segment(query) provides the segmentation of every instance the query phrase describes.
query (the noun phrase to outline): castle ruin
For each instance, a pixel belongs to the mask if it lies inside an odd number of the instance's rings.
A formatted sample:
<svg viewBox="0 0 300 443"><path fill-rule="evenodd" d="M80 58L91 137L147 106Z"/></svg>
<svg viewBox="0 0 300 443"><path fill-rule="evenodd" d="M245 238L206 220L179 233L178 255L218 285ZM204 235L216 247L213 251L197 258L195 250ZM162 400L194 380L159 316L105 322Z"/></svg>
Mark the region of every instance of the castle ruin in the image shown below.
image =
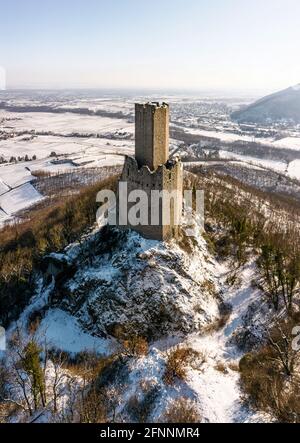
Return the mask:
<svg viewBox="0 0 300 443"><path fill-rule="evenodd" d="M183 167L179 158L169 159L169 104L153 102L151 103L135 105L135 157L127 156L125 162L120 181L127 183L127 190L128 196L132 191L141 190L146 191L148 204L148 222L135 225L129 223L125 226L137 231L146 238L158 240L164 240L178 237L182 210ZM159 213L153 213L153 191L160 192L159 207ZM128 203L128 212L134 204Z"/></svg>

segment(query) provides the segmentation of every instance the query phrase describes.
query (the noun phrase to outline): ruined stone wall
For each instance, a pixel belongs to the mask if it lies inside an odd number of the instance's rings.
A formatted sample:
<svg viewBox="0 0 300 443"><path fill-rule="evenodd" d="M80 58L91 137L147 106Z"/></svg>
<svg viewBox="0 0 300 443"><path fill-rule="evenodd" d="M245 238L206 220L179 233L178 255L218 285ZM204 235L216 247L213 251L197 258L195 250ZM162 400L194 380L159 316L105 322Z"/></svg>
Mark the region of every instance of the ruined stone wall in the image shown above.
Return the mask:
<svg viewBox="0 0 300 443"><path fill-rule="evenodd" d="M163 219L163 237L166 238L174 237L177 238L179 233L179 227L181 219L183 202L183 167L181 161L175 161L173 162L168 162L167 165L163 169L163 189L171 192L176 191L175 195L176 198L170 200L171 211L170 216L170 220L168 224Z"/></svg>
<svg viewBox="0 0 300 443"><path fill-rule="evenodd" d="M136 104L135 107L135 157L140 167L146 164L151 170L153 163L153 111L152 107L148 106L147 107L143 104Z"/></svg>
<svg viewBox="0 0 300 443"><path fill-rule="evenodd" d="M145 104L135 104L135 157L140 167L144 165L148 166L150 170L155 170L160 165L164 164L168 160L169 154L169 106L166 104L159 105L158 103L149 103Z"/></svg>
<svg viewBox="0 0 300 443"><path fill-rule="evenodd" d="M127 182L128 195L132 191L138 189L145 191L148 198L148 225L128 226L142 234L144 237L159 240L164 240L171 237L177 237L178 233L178 226L174 224L175 221L180 222L182 207L182 182L183 170L181 162L178 160L172 162L168 162L164 165L159 166L155 171L151 171L146 165L140 168L134 157L126 157L125 163L121 177L121 182ZM161 191L165 190L169 191L178 190L176 194L177 200L175 203L174 199L170 199L171 212L170 223L165 225L166 221L163 209L163 198L161 201L159 211L160 215L159 220L159 225L151 226L151 190ZM128 204L128 212L132 206L136 203ZM175 210L178 214L176 218Z"/></svg>
<svg viewBox="0 0 300 443"><path fill-rule="evenodd" d="M161 165L166 163L169 157L169 106L163 105L157 108L156 107L153 117L154 121L153 126L153 163L154 169Z"/></svg>

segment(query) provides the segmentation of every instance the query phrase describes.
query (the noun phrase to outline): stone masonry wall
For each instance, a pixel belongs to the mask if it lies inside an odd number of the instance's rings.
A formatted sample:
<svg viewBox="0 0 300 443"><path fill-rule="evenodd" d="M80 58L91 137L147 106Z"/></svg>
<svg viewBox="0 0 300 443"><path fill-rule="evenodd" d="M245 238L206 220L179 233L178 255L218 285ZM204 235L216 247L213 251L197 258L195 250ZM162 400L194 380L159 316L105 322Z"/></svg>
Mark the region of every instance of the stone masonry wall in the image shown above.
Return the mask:
<svg viewBox="0 0 300 443"><path fill-rule="evenodd" d="M144 165L148 166L150 170L155 170L160 165L166 163L169 156L169 106L165 104L160 105L156 103L149 103L145 104L135 104L135 157L140 167Z"/></svg>
<svg viewBox="0 0 300 443"><path fill-rule="evenodd" d="M164 165L160 165L155 171L151 171L147 165L140 168L135 158L131 157L126 157L124 166L120 181L127 182L128 195L131 191L139 189L146 192L148 199L148 225L129 226L125 226L135 230L142 234L144 237L159 240L164 240L168 238L178 236L178 225L174 225L174 221L180 221L182 209L182 183L183 169L180 160L169 162ZM161 201L159 211L160 215L159 220L159 224L155 226L151 225L151 190L158 190L156 191L166 190L170 192L177 190L176 196L177 203L172 198L170 201L171 214L170 219L170 223L165 224L166 219L164 218L163 205L163 198ZM136 203L128 204L128 212L132 206ZM177 211L177 218L174 211Z"/></svg>

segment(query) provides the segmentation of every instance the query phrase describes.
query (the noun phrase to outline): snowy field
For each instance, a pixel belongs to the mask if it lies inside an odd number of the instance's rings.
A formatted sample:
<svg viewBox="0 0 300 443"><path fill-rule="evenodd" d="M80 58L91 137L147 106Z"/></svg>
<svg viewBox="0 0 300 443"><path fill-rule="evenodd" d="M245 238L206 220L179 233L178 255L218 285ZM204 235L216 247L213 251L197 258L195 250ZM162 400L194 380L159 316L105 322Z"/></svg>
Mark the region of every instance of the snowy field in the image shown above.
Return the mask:
<svg viewBox="0 0 300 443"><path fill-rule="evenodd" d="M49 157L52 152L54 152L58 155L68 155L68 158L84 158L92 154L96 159L97 155L108 154L118 154L122 155L132 153L133 151L133 140L113 140L106 138L95 138L91 137L84 139L73 137L38 136L29 141L22 141L18 138L11 139L0 142L0 156L8 157L15 156L15 157L27 155L31 157L35 154L38 159L44 159Z"/></svg>
<svg viewBox="0 0 300 443"><path fill-rule="evenodd" d="M8 132L12 129L15 131L41 131L46 132L50 131L64 135L69 134L74 132L79 133L83 133L104 134L113 131L117 131L119 130L133 134L133 123L129 123L124 119L112 118L75 114L68 112L59 114L43 112L30 112L22 113L20 119L20 114L1 110L0 113L0 121L3 119L10 119L2 122L2 130Z"/></svg>
<svg viewBox="0 0 300 443"><path fill-rule="evenodd" d="M37 203L43 198L29 182L24 184L11 190L11 191L1 195L0 198L0 205L2 210L9 216L10 216L25 208Z"/></svg>
<svg viewBox="0 0 300 443"><path fill-rule="evenodd" d="M69 172L79 167L104 167L109 166L122 165L124 161L124 155L119 154L119 148L110 148L96 149L92 147L65 158L59 158L60 163L56 163L55 159L48 158L27 162L22 162L15 164L8 164L0 165L0 227L5 222L13 219L18 212L27 208L41 201L44 197L35 189L34 184L36 178L33 174L37 171L42 171L55 174L60 173ZM132 149L124 147L124 151L130 153Z"/></svg>
<svg viewBox="0 0 300 443"><path fill-rule="evenodd" d="M266 170L270 170L285 174L294 179L300 180L300 160L294 160L288 163L288 162L263 159L260 159L256 157L241 155L232 152L224 151L220 151L220 156L224 159L239 160L241 164L246 163L248 166L251 165L254 167L261 166Z"/></svg>
<svg viewBox="0 0 300 443"><path fill-rule="evenodd" d="M252 137L244 135L244 136L237 134L229 132L225 132L212 130L206 130L194 128L186 127L185 131L191 134L211 138L215 138L220 139L220 140L225 142L244 141L250 142L254 141L254 137ZM174 125L174 127L181 128L175 125Z"/></svg>
<svg viewBox="0 0 300 443"><path fill-rule="evenodd" d="M214 138L218 139L224 142L233 142L237 141L248 142L253 142L258 143L276 148L282 148L300 151L300 136L288 137L283 138L279 140L274 140L274 138L258 138L254 136L245 135L237 134L233 132L226 132L211 130L206 130L187 127L185 130L188 133L194 135L198 135L203 137ZM173 126L179 128L179 127L175 125Z"/></svg>
<svg viewBox="0 0 300 443"><path fill-rule="evenodd" d="M276 141L273 142L272 145L273 146L281 148L285 148L295 150L300 150L300 137L295 136L293 137L286 137L280 140Z"/></svg>
<svg viewBox="0 0 300 443"><path fill-rule="evenodd" d="M39 202L44 198L34 187L32 183L33 183L35 179L31 174L30 170L23 164L17 164L15 165L0 165L0 227L5 222L13 219L14 214Z"/></svg>
<svg viewBox="0 0 300 443"><path fill-rule="evenodd" d="M9 220L19 211L27 208L40 201L43 197L34 188L35 177L32 173L36 171L42 171L50 173L63 173L81 167L97 168L107 166L122 165L124 161L124 156L133 153L134 145L133 123L128 123L123 119L80 115L69 113L58 114L34 112L24 113L14 113L1 110L0 115L0 157L8 161L13 157L18 158L28 156L30 161L22 161L0 164L0 225ZM14 136L1 138L1 133ZM110 107L111 112L118 109ZM68 136L73 133L77 136Z"/></svg>

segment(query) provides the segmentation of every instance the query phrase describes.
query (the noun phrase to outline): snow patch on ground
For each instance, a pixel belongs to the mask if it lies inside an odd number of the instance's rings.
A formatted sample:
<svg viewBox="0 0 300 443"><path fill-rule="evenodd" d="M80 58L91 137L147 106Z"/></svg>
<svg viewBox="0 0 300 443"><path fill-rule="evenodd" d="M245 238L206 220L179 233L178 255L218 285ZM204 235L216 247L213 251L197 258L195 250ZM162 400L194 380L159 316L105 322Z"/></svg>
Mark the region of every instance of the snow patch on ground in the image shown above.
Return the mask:
<svg viewBox="0 0 300 443"><path fill-rule="evenodd" d="M297 179L300 180L300 160L293 160L293 161L289 163L288 170L288 174L292 177Z"/></svg>
<svg viewBox="0 0 300 443"><path fill-rule="evenodd" d="M277 148L285 148L295 150L297 151L300 150L300 138L298 137L286 137L272 143L272 147L273 146Z"/></svg>
<svg viewBox="0 0 300 443"><path fill-rule="evenodd" d="M251 421L256 421L257 417L256 413L247 409L241 402L241 393L239 385L239 373L227 367L229 363L237 365L243 353L237 349L231 340L236 330L241 324L243 317L247 312L249 305L261 295L258 290L251 287L251 281L255 276L255 267L254 263L250 263L242 269L241 278L241 284L238 289L230 288L226 291L225 301L231 304L233 309L229 321L221 330L203 336L191 335L185 343L206 356L206 361L202 366L200 371L190 370L189 375L188 382L191 387L197 394L202 414L205 422L224 423ZM227 273L220 266L219 271L220 279L223 280ZM226 373L221 372L217 367L218 363L222 363L226 369Z"/></svg>
<svg viewBox="0 0 300 443"><path fill-rule="evenodd" d="M72 353L77 353L86 350L93 351L102 354L109 354L111 350L110 347L110 341L93 336L83 331L78 322L77 319L61 309L50 309L47 313L45 317L41 322L40 327L40 332L44 331L45 336L50 346Z"/></svg>
<svg viewBox="0 0 300 443"><path fill-rule="evenodd" d="M19 211L29 207L37 203L43 199L42 195L29 183L20 186L7 193L0 196L0 207L9 215L13 215Z"/></svg>
<svg viewBox="0 0 300 443"><path fill-rule="evenodd" d="M287 164L288 163L279 161L262 159L255 157L238 154L237 154L233 152L220 150L219 153L221 158L226 159L230 159L238 160L242 162L247 162L255 166L260 166L264 168L273 170L277 172L286 173L287 169Z"/></svg>

